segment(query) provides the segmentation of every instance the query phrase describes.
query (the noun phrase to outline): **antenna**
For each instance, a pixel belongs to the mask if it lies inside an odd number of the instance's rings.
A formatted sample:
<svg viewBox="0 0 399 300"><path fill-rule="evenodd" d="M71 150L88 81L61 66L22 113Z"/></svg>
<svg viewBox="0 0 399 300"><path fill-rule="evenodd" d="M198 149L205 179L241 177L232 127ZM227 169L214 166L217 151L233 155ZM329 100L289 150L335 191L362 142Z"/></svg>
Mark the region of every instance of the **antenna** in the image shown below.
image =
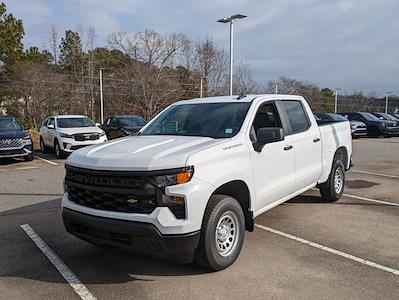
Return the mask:
<svg viewBox="0 0 399 300"><path fill-rule="evenodd" d="M246 97L246 95L245 91L242 91L237 98L237 100L238 100L242 99Z"/></svg>

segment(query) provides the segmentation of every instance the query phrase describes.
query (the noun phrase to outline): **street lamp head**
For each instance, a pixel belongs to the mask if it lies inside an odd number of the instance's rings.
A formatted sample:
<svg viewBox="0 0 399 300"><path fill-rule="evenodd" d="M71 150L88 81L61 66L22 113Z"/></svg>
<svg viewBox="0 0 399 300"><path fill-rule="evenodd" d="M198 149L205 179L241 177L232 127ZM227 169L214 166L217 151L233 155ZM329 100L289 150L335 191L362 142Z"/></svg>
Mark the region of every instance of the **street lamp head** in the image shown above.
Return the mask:
<svg viewBox="0 0 399 300"><path fill-rule="evenodd" d="M217 22L224 23L228 23L231 21L228 19L225 18L217 20Z"/></svg>
<svg viewBox="0 0 399 300"><path fill-rule="evenodd" d="M236 14L229 17L230 18L225 18L217 20L217 22L224 23L229 23L236 19L242 19L247 17L247 16L240 14Z"/></svg>
<svg viewBox="0 0 399 300"><path fill-rule="evenodd" d="M230 17L231 20L238 19L242 19L248 17L246 15L238 14L234 15Z"/></svg>

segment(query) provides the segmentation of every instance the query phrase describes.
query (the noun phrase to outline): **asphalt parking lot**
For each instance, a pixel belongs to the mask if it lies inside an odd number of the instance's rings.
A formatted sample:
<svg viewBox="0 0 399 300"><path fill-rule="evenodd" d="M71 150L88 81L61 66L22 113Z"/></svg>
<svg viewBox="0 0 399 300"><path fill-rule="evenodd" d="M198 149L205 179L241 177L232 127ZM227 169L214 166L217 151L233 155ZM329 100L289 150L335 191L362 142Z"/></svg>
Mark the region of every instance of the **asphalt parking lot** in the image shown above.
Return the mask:
<svg viewBox="0 0 399 300"><path fill-rule="evenodd" d="M76 289L81 292L81 298L116 299L128 298L139 299L179 299L183 298L204 299L268 299L272 298L319 299L399 299L399 138L381 139L366 139L354 140L354 167L347 175L347 182L344 197L336 203L323 203L317 191L312 190L259 216L256 220L257 227L253 233L247 233L243 249L236 263L224 271L211 273L192 265L181 265L165 261L149 259L114 250L106 250L92 246L66 233L61 220L60 201L65 162L49 154L31 162L8 161L0 165L0 299L79 299ZM27 223L68 268L56 268L21 227ZM70 284L61 276L61 272L74 273L77 278L70 278Z"/></svg>

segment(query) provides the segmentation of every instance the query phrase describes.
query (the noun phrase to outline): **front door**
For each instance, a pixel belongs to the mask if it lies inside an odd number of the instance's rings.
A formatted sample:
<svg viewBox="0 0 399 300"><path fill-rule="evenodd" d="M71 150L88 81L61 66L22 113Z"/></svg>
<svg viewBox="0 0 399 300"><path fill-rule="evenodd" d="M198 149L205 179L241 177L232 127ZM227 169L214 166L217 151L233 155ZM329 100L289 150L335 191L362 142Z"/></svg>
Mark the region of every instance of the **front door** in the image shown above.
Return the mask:
<svg viewBox="0 0 399 300"><path fill-rule="evenodd" d="M289 195L295 191L295 154L291 137L287 136L284 140L267 144L263 148L261 152L251 151L252 163L256 194L256 212L264 208ZM255 115L251 129L251 140L255 142L257 132L259 128L268 127L282 127L281 120L278 114L275 103L270 101L260 104Z"/></svg>

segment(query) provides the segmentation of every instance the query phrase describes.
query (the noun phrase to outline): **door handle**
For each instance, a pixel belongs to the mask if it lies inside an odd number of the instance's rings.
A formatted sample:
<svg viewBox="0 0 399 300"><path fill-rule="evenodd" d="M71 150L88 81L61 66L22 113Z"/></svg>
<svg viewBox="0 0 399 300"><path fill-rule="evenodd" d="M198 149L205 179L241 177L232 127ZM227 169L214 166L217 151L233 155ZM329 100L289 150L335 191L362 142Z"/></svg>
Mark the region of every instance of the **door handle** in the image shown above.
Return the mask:
<svg viewBox="0 0 399 300"><path fill-rule="evenodd" d="M314 138L313 141L315 143L320 141L320 138Z"/></svg>
<svg viewBox="0 0 399 300"><path fill-rule="evenodd" d="M290 150L294 147L291 145L287 145L289 146L285 146L283 149L286 151Z"/></svg>

